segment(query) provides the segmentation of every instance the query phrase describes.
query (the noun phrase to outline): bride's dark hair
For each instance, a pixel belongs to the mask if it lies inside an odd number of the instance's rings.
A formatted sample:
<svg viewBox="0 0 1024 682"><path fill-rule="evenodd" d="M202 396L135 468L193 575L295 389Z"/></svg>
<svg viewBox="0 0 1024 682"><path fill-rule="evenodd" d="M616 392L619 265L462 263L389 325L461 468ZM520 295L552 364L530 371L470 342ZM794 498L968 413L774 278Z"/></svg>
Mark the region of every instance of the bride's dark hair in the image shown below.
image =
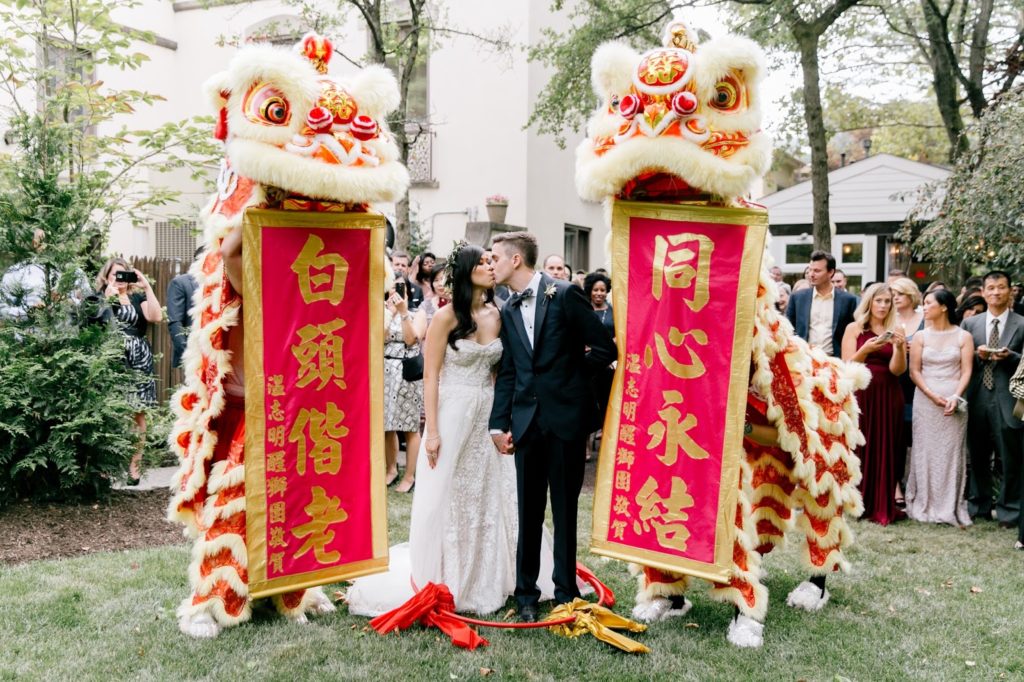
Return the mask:
<svg viewBox="0 0 1024 682"><path fill-rule="evenodd" d="M472 273L479 264L484 251L481 247L464 242L459 242L454 247L446 262L446 287L451 293L451 303L457 322L456 327L448 334L448 344L457 351L456 341L469 337L476 332L477 326L472 316L472 309L474 289L472 281ZM489 303L493 302L493 290L488 289L485 293L485 302Z"/></svg>

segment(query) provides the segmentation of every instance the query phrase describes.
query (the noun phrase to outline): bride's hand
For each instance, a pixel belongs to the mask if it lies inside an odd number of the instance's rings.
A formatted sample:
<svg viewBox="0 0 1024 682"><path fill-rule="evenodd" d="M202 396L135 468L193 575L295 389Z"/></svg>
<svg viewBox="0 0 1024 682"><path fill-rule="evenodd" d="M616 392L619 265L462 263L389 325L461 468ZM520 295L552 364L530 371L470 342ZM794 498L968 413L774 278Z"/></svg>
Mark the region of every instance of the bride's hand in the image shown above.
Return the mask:
<svg viewBox="0 0 1024 682"><path fill-rule="evenodd" d="M425 447L428 463L431 469L435 468L438 460L441 442L440 435L427 435L424 440Z"/></svg>

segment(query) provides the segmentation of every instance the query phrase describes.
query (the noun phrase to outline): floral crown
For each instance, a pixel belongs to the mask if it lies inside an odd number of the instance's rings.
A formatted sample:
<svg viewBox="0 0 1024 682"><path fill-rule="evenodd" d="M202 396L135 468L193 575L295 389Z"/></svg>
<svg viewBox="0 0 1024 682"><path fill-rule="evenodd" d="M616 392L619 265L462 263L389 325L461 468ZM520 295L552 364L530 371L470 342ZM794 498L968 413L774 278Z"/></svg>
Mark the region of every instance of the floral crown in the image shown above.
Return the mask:
<svg viewBox="0 0 1024 682"><path fill-rule="evenodd" d="M462 250L470 244L465 239L455 241L447 259L443 270L445 279L445 288L450 291L454 280L455 264Z"/></svg>

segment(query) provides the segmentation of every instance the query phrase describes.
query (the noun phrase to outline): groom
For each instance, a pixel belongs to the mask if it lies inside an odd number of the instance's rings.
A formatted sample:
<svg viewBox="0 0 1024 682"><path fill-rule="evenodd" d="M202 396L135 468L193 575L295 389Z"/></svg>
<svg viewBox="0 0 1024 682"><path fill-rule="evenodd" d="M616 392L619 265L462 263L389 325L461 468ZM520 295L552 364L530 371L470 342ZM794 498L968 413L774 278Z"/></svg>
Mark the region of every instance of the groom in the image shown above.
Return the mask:
<svg viewBox="0 0 1024 682"><path fill-rule="evenodd" d="M500 453L515 455L519 522L516 598L521 621L534 623L538 617L540 554L542 530L549 484L554 526L554 580L556 601L563 604L579 596L575 577L578 498L584 477L586 437L599 426L599 417L590 379L594 372L609 365L616 357L615 344L580 288L534 270L538 253L536 238L525 231L497 235L493 241L492 258L497 284L505 284L514 292L501 312L501 338L504 350L496 385L489 430Z"/></svg>

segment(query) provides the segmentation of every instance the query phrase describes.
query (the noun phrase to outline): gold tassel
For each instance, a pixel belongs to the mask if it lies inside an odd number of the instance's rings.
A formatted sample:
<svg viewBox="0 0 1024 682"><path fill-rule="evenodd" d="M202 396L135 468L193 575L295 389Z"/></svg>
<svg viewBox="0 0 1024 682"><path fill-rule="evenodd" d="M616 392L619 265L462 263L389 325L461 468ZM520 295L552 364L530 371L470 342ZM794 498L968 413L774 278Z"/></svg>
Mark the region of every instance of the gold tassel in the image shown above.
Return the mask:
<svg viewBox="0 0 1024 682"><path fill-rule="evenodd" d="M646 631L647 627L616 614L606 607L577 598L570 603L561 605L552 610L545 620L556 621L571 617L575 618L574 622L550 626L549 630L558 635L569 638L576 638L588 632L598 639L629 653L650 653L650 648L615 631L616 630L626 630L637 633Z"/></svg>

